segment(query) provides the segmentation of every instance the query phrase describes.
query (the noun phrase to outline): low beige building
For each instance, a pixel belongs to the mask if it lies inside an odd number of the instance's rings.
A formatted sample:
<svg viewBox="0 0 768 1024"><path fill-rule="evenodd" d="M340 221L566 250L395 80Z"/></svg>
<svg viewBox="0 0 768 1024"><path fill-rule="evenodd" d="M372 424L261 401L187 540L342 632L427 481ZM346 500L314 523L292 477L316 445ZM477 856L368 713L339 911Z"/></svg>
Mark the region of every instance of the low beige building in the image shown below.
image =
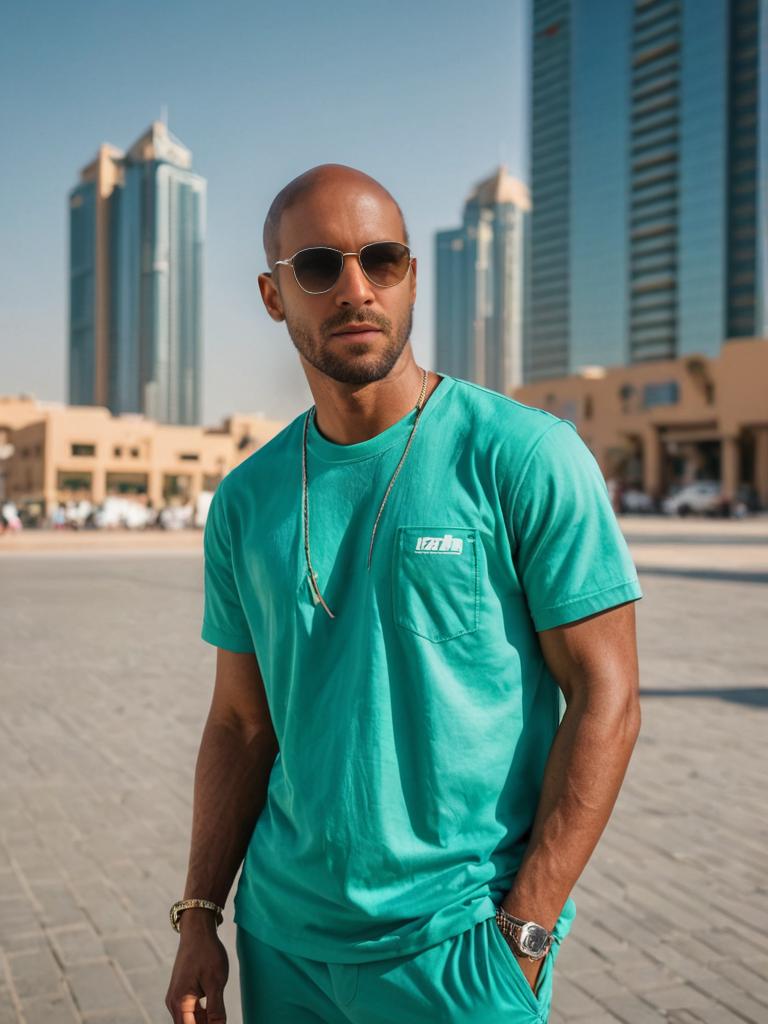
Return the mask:
<svg viewBox="0 0 768 1024"><path fill-rule="evenodd" d="M642 489L656 500L664 496L671 486L706 478L720 480L725 497L733 499L740 488L752 488L762 508L768 508L768 339L739 339L727 341L716 359L698 355L612 367L587 367L579 374L539 381L516 389L512 397L573 421L607 477Z"/></svg>
<svg viewBox="0 0 768 1024"><path fill-rule="evenodd" d="M640 488L656 499L663 497L671 486L701 478L720 479L729 498L745 487L753 490L762 508L768 508L768 339L740 339L727 342L717 358L697 355L620 367L587 367L579 374L536 382L515 390L512 397L573 421L607 477ZM0 396L0 500L10 499L34 517L47 518L58 503L85 498L99 505L107 495L129 495L156 508L194 500L201 491L213 491L223 475L281 430L285 422L235 413L216 427L162 425L138 415L112 416L106 408L73 406L21 397Z"/></svg>
<svg viewBox="0 0 768 1024"><path fill-rule="evenodd" d="M11 500L32 518L45 520L60 502L86 499L98 505L109 495L129 496L155 508L194 501L202 491L213 491L226 473L281 430L286 423L253 415L235 414L226 418L219 427L162 425L139 414L112 416L105 407L74 406L53 402L39 402L29 396L0 396L0 500Z"/></svg>

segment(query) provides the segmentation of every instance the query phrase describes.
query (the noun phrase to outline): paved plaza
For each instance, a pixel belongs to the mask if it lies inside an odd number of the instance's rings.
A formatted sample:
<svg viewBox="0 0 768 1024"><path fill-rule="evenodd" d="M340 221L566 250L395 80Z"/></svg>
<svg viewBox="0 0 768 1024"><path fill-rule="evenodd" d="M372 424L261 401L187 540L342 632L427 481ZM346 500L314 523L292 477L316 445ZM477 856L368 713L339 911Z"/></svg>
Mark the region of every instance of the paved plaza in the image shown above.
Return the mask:
<svg viewBox="0 0 768 1024"><path fill-rule="evenodd" d="M200 534L178 537L0 536L0 651L0 1024L88 1021L92 1024L169 1024L164 1000L178 938L168 923L168 906L181 895L186 871L195 757L211 694L216 651L198 639L203 602ZM768 718L768 516L741 522L622 517L645 597L636 604L640 650L643 728L615 811L595 854L573 892L578 914L555 968L552 1024L652 1024L764 1024L768 1019L768 826L765 753ZM225 1000L230 1024L240 1024L240 1014L231 897L221 934L231 957Z"/></svg>

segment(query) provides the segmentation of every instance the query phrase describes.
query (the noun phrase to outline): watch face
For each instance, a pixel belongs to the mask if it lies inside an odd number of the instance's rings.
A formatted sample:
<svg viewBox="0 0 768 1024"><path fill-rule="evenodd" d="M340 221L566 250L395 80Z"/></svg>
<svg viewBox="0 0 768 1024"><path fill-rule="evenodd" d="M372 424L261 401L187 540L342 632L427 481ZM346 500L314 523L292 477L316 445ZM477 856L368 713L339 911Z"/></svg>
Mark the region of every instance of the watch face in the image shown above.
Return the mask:
<svg viewBox="0 0 768 1024"><path fill-rule="evenodd" d="M535 956L545 949L548 936L547 930L540 926L534 923L528 923L521 928L520 943L523 950L529 955Z"/></svg>

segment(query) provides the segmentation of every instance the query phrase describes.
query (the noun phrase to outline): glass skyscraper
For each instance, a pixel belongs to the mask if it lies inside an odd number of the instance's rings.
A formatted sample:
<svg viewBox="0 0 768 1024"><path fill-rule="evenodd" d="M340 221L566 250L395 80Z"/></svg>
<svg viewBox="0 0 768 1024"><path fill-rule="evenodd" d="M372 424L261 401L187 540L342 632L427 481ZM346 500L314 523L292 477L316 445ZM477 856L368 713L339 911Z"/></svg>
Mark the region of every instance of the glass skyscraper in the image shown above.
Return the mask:
<svg viewBox="0 0 768 1024"><path fill-rule="evenodd" d="M191 170L192 154L169 132L164 122L156 122L124 153L108 145L101 146L95 160L81 171L81 181L70 193L69 404L104 405L115 414L137 412L164 423L193 425L201 422L202 301L206 182Z"/></svg>
<svg viewBox="0 0 768 1024"><path fill-rule="evenodd" d="M510 176L503 165L496 173L476 186L465 202L462 227L438 232L436 236L436 332L435 365L437 370L507 393L522 383L522 331L525 312L524 293L524 271L529 199L527 187Z"/></svg>
<svg viewBox="0 0 768 1024"><path fill-rule="evenodd" d="M768 0L533 0L531 123L531 185L532 205L529 313L524 349L525 381L573 373L586 364L617 365L698 353L715 356L726 338L768 335L766 233L766 182L768 178Z"/></svg>
<svg viewBox="0 0 768 1024"><path fill-rule="evenodd" d="M526 382L533 376L553 376L562 374L568 358L568 326L570 285L569 218L571 187L570 151L570 118L571 96L567 84L571 74L569 0L550 0L548 4L533 2L530 175L532 205L527 289L528 305L523 353L523 377ZM536 365L532 365L531 353L536 354Z"/></svg>

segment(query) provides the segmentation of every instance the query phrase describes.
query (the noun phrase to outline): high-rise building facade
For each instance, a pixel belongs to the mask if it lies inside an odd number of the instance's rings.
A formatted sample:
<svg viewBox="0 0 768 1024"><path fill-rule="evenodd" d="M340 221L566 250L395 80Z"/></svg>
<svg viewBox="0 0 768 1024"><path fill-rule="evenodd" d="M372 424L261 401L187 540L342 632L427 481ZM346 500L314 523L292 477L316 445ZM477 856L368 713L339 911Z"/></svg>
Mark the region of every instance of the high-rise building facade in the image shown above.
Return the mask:
<svg viewBox="0 0 768 1024"><path fill-rule="evenodd" d="M530 203L526 186L510 176L502 165L491 177L477 184L465 202L462 227L438 232L436 236L436 332L435 365L438 370L505 393L522 384L522 337L525 312L524 291L524 271Z"/></svg>
<svg viewBox="0 0 768 1024"><path fill-rule="evenodd" d="M726 338L768 335L768 188L768 0L533 0L530 179L532 204L529 314L524 347L525 381L569 374L594 363L607 366L699 354L715 357Z"/></svg>
<svg viewBox="0 0 768 1024"><path fill-rule="evenodd" d="M206 214L206 181L191 170L192 154L158 120L125 152L102 144L95 160L81 171L80 182L70 193L69 403L75 405L103 405L115 415L137 411L161 423L194 425L201 422L203 256Z"/></svg>
<svg viewBox="0 0 768 1024"><path fill-rule="evenodd" d="M565 86L570 77L570 0L552 0L546 5L533 1L533 22L531 102L530 170L529 183L535 183L535 191L531 189L532 205L527 283L528 306L523 349L523 374L525 382L537 375L552 376L562 373L568 359L568 328L571 260L569 250L570 229L569 218L571 186L570 155L570 90ZM531 353L535 353L536 363L532 365Z"/></svg>

